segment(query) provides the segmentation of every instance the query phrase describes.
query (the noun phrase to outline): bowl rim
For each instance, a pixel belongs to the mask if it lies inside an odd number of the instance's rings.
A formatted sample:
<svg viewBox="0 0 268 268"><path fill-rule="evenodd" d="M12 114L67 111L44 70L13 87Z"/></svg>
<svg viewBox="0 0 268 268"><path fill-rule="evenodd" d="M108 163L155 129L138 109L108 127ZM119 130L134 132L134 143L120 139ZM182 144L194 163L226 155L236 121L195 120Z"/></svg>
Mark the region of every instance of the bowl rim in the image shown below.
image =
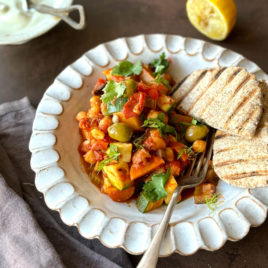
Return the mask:
<svg viewBox="0 0 268 268"><path fill-rule="evenodd" d="M22 33L8 34L0 34L0 45L16 45L23 44L31 40L44 34L50 30L58 24L61 20L58 18L54 16L50 15L48 15L40 22L42 22L41 26L39 23L38 27L31 27L26 31L22 31ZM55 7L59 1L59 6L56 7L58 8L62 8L70 6L73 2L73 0L66 0L64 1L60 0L56 0L54 4Z"/></svg>

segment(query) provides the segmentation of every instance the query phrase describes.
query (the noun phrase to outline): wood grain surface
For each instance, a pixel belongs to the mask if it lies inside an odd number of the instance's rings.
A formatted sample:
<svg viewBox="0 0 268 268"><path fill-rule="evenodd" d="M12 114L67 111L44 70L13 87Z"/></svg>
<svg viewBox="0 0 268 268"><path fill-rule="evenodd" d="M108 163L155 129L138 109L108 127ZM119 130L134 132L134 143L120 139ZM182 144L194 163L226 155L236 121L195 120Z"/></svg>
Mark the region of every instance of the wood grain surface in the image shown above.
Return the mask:
<svg viewBox="0 0 268 268"><path fill-rule="evenodd" d="M143 33L161 33L176 34L210 41L191 26L187 18L185 10L185 0L104 0L90 1L74 0L75 3L84 5L87 13L87 27L81 31L75 31L62 22L48 33L25 44L17 46L0 46L0 103L18 99L24 96L28 96L35 107L40 100L44 92L61 70L91 48L101 43L120 37L137 35ZM175 254L167 258L161 258L157 267L209 267L268 267L268 223L267 221L260 227L251 229L248 235L242 240L238 242L228 242L219 250L215 252L200 250L194 256L185 257ZM268 72L268 0L236 0L238 11L238 19L235 27L231 34L225 41L216 43L242 54L259 65L264 71ZM130 256L135 265L139 260L140 256Z"/></svg>

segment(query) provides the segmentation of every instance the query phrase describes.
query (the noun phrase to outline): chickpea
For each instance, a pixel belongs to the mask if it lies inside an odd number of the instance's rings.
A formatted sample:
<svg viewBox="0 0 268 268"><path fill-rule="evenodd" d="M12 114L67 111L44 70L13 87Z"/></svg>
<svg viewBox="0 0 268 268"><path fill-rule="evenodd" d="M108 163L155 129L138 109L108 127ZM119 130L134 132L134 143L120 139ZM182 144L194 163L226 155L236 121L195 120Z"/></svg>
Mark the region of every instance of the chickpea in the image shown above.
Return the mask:
<svg viewBox="0 0 268 268"><path fill-rule="evenodd" d="M92 137L98 140L102 140L104 138L105 134L104 132L98 129L95 128L91 130L91 133Z"/></svg>
<svg viewBox="0 0 268 268"><path fill-rule="evenodd" d="M90 106L93 106L98 105L98 107L101 103L101 101L100 97L95 95L96 96L91 97L90 100Z"/></svg>
<svg viewBox="0 0 268 268"><path fill-rule="evenodd" d="M150 111L147 116L147 120L149 118L156 118L162 113L163 115L163 112L158 111L154 110L150 110ZM164 115L164 123L167 124L168 122L168 117L165 113Z"/></svg>
<svg viewBox="0 0 268 268"><path fill-rule="evenodd" d="M87 113L84 111L80 111L76 116L76 120L79 121L82 119L87 117Z"/></svg>
<svg viewBox="0 0 268 268"><path fill-rule="evenodd" d="M89 151L83 156L85 161L88 162L88 163L93 165L94 164L97 162L94 152L91 150Z"/></svg>
<svg viewBox="0 0 268 268"><path fill-rule="evenodd" d="M201 140L198 140L194 141L194 142L192 146L192 149L196 152L201 153L205 151L206 147L206 141Z"/></svg>
<svg viewBox="0 0 268 268"><path fill-rule="evenodd" d="M111 124L112 126L112 120L109 116L105 116L99 123L99 129L106 133L108 132L108 128Z"/></svg>

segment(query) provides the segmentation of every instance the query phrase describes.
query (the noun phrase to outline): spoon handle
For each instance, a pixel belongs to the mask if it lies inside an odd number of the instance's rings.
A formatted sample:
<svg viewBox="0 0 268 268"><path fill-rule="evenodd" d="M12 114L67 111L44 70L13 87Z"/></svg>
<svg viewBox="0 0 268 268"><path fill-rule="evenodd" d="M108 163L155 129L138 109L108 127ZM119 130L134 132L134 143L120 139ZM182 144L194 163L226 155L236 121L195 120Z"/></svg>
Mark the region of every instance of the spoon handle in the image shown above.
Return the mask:
<svg viewBox="0 0 268 268"><path fill-rule="evenodd" d="M31 7L33 8L37 11L41 13L48 14L59 17L61 19L64 21L73 28L79 30L84 28L85 24L85 12L83 6L79 5L73 5L69 7L65 8L54 8L46 5L42 5L32 4ZM69 17L69 13L76 10L79 12L79 22L74 21L73 19Z"/></svg>
<svg viewBox="0 0 268 268"><path fill-rule="evenodd" d="M167 229L173 209L178 200L178 198L183 189L183 187L182 186L178 186L175 190L168 205L164 215L162 219L158 229L151 242L151 243L140 261L137 267L138 268L155 268L158 260L161 243L163 239Z"/></svg>

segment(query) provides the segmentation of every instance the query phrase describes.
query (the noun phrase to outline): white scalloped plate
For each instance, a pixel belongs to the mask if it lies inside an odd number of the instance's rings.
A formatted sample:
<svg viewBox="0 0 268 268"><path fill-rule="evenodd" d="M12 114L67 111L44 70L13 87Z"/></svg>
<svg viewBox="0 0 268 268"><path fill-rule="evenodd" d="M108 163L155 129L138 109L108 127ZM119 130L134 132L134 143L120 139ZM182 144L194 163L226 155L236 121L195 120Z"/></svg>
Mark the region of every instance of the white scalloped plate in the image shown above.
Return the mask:
<svg viewBox="0 0 268 268"><path fill-rule="evenodd" d="M38 107L33 126L33 131L29 146L32 153L31 166L36 174L35 183L38 190L44 194L46 204L51 209L59 211L62 221L67 224L77 226L81 235L88 239L97 238L109 248L122 247L131 254L140 254L144 252L149 244L156 230L165 209L164 206L151 212L143 214L138 211L134 202L129 204L113 202L110 198L100 192L90 181L81 164L79 153L77 149L80 141L78 126L75 117L78 111L88 109L90 92L97 79L105 68L114 66L118 61L126 59L136 62L139 58L146 63L159 56L164 50L167 56L172 58L171 75L178 81L191 72L197 69L231 65L242 66L261 79L268 81L268 76L254 63L246 59L241 55L218 46L199 40L172 35L154 34L119 39L103 44L87 52L75 62L62 71L45 93ZM263 223L266 218L268 202L268 188L262 188L251 190L232 187L221 181L218 186L218 190L224 197L224 202L220 204L215 214L211 215L206 205L194 205L192 197L177 205L173 213L168 231L161 248L160 255L166 256L176 252L183 255L192 255L200 248L212 251L218 249L223 246L227 239L235 241L241 239L248 233L250 226L257 226Z"/></svg>

